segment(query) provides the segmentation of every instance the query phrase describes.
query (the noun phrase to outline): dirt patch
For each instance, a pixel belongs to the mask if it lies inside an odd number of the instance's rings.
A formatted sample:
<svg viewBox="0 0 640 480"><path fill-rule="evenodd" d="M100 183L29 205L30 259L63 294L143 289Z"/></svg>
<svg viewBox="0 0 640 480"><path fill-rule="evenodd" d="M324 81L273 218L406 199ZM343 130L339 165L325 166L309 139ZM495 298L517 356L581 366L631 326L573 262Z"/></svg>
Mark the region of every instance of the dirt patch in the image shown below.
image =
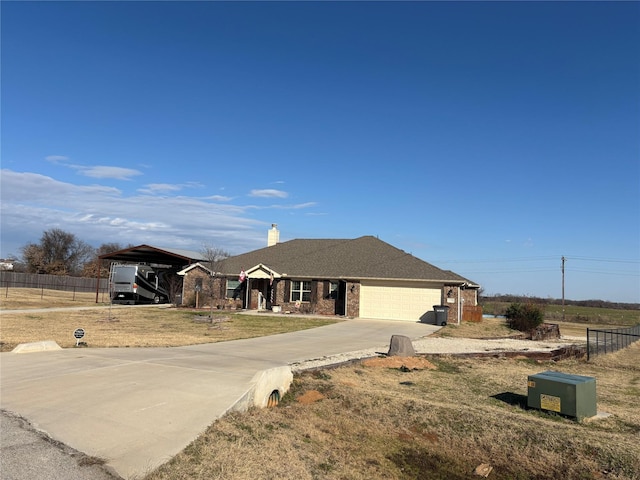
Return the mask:
<svg viewBox="0 0 640 480"><path fill-rule="evenodd" d="M393 356L391 357L384 357L369 359L362 362L362 365L366 367L399 368L404 367L413 370L418 370L427 369L434 370L438 368L435 365L425 358L421 357L407 357Z"/></svg>
<svg viewBox="0 0 640 480"><path fill-rule="evenodd" d="M581 359L586 357L587 351L586 346L582 345L572 345L545 352L539 351L504 351L482 352L442 354L443 353L427 354L433 358L443 357L472 358L512 358L520 360L535 360L540 362L548 360L556 361L573 358L576 359Z"/></svg>
<svg viewBox="0 0 640 480"><path fill-rule="evenodd" d="M297 402L302 404L307 405L314 403L325 398L325 396L316 390L311 390L306 392L300 396L296 398Z"/></svg>

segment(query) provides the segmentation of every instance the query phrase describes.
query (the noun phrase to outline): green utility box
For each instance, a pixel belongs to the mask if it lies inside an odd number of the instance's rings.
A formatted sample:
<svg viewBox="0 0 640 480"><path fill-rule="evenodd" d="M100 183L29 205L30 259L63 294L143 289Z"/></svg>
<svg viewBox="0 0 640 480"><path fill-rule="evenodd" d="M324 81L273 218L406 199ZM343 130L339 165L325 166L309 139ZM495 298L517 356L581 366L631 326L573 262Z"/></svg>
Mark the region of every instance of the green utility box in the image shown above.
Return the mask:
<svg viewBox="0 0 640 480"><path fill-rule="evenodd" d="M550 411L577 418L578 421L597 415L596 400L596 383L595 378L552 371L548 371L528 376L528 407Z"/></svg>

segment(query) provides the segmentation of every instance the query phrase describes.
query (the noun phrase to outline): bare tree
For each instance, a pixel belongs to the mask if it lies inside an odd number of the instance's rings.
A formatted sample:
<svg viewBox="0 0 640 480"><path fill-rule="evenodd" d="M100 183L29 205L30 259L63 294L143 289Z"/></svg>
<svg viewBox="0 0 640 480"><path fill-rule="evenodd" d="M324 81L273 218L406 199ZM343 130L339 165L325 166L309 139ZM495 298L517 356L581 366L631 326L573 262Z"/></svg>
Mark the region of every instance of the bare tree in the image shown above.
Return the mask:
<svg viewBox="0 0 640 480"><path fill-rule="evenodd" d="M33 273L43 273L59 275L77 275L80 271L83 264L90 259L94 252L93 247L80 240L74 234L55 228L43 233L39 244L30 243L22 247L23 259L27 267L27 271Z"/></svg>
<svg viewBox="0 0 640 480"><path fill-rule="evenodd" d="M166 287L168 292L169 298L170 303L178 305L178 297L181 296L183 284L182 277L178 276L173 270L172 274L167 276L166 281Z"/></svg>
<svg viewBox="0 0 640 480"><path fill-rule="evenodd" d="M45 268L44 255L41 246L33 243L28 243L21 248L23 263L25 264L27 273L44 273Z"/></svg>
<svg viewBox="0 0 640 480"><path fill-rule="evenodd" d="M210 298L210 318L213 322L213 308L215 292L214 291L214 281L217 273L220 267L220 263L231 255L225 250L219 247L216 247L210 244L204 244L201 252L203 257L206 261L207 265L211 272L209 280L208 291Z"/></svg>
<svg viewBox="0 0 640 480"><path fill-rule="evenodd" d="M110 267L113 262L109 260L100 262L99 256L104 255L134 246L130 244L125 247L118 243L104 243L98 247L95 251L94 257L83 265L82 270L82 276L87 277L91 277L93 278L98 276L98 271L99 265L101 270L99 275L103 278L107 278L110 271Z"/></svg>

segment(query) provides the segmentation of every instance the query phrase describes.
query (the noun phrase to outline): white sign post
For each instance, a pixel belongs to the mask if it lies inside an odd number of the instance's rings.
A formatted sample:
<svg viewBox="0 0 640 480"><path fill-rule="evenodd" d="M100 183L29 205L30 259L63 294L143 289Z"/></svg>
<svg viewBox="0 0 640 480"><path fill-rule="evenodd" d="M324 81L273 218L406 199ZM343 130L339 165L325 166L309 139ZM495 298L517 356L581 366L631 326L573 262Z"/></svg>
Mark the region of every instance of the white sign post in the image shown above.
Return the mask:
<svg viewBox="0 0 640 480"><path fill-rule="evenodd" d="M84 337L85 333L84 329L80 328L79 328L74 331L74 336L76 339L76 347L80 346L79 345L80 340Z"/></svg>

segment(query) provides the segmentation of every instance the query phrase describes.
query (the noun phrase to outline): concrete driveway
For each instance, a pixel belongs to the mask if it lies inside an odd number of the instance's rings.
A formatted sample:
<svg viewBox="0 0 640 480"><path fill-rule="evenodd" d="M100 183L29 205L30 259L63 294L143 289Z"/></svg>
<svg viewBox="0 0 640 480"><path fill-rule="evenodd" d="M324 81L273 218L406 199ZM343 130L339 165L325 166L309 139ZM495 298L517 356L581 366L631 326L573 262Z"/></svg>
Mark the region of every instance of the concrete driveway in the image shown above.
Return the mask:
<svg viewBox="0 0 640 480"><path fill-rule="evenodd" d="M432 325L408 322L354 319L310 330L259 338L220 343L170 348L95 349L70 349L19 354L13 353L0 353L0 408L26 418L36 428L45 432L52 438L88 455L105 459L108 467L124 478L141 477L182 450L218 418L234 407L247 394L255 374L260 371L320 357L378 347L386 353L392 335L404 335L416 340L440 328Z"/></svg>

